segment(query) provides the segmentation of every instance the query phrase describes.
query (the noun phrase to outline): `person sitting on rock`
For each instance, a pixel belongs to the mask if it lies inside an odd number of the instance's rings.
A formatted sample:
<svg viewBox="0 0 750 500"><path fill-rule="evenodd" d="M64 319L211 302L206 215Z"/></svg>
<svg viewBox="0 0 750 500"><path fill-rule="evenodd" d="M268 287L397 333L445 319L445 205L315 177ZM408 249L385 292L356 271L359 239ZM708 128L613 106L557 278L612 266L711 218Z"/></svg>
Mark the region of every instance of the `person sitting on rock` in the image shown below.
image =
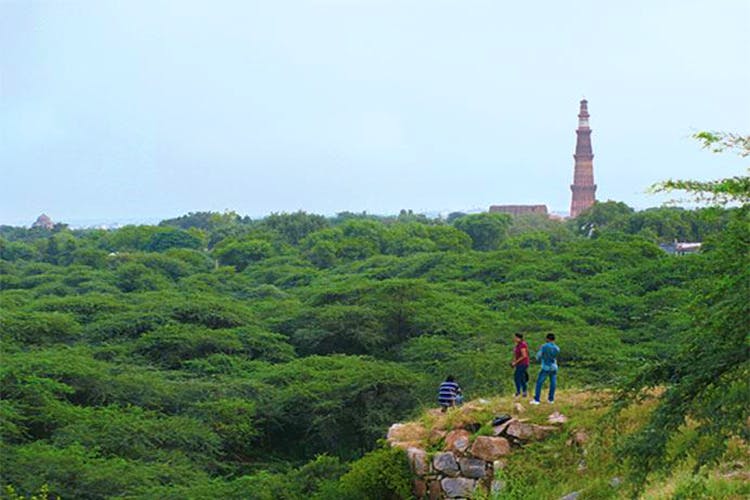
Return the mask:
<svg viewBox="0 0 750 500"><path fill-rule="evenodd" d="M450 374L440 386L438 392L438 402L441 407L441 412L446 412L448 408L460 404L462 391L459 385L455 382L455 378Z"/></svg>
<svg viewBox="0 0 750 500"><path fill-rule="evenodd" d="M541 370L537 378L534 399L530 401L530 404L536 405L540 404L541 391L546 378L550 377L550 385L548 397L548 402L553 404L555 395L558 367L556 359L561 349L555 343L555 336L552 332L546 335L547 341L536 354L536 359L541 361Z"/></svg>

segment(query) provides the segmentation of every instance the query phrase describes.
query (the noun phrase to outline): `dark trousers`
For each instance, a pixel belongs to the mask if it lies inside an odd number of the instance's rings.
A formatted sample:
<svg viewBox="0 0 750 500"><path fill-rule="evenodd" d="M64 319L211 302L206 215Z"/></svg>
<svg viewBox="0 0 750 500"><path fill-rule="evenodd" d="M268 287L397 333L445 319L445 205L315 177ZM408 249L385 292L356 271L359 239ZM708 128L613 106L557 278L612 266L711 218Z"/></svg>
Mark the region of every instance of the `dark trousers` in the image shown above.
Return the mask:
<svg viewBox="0 0 750 500"><path fill-rule="evenodd" d="M520 395L522 392L524 396L527 396L528 390L528 366L515 366L514 379L516 390L516 395Z"/></svg>

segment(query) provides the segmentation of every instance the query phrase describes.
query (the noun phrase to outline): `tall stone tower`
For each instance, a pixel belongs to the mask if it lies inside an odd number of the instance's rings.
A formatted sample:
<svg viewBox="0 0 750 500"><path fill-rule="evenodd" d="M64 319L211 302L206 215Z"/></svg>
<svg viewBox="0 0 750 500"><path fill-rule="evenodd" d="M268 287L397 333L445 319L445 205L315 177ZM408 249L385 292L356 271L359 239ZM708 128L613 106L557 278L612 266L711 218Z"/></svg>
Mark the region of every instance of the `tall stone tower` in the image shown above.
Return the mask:
<svg viewBox="0 0 750 500"><path fill-rule="evenodd" d="M574 179L571 188L572 194L570 216L575 218L583 211L592 206L595 201L595 192L597 187L594 183L593 170L593 156L591 141L591 130L589 126L589 116L586 99L580 100L580 106L578 127L576 131L577 139L574 157Z"/></svg>

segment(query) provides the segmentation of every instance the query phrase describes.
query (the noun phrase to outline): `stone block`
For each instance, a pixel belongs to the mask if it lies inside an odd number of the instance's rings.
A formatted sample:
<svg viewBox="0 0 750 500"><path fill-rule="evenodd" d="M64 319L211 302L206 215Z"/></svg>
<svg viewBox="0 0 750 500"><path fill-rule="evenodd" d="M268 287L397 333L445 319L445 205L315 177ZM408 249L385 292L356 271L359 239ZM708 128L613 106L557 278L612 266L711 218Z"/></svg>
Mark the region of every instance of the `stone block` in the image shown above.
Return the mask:
<svg viewBox="0 0 750 500"><path fill-rule="evenodd" d="M511 453L510 445L507 439L500 437L478 436L471 448L471 455L482 460L490 462L507 455Z"/></svg>
<svg viewBox="0 0 750 500"><path fill-rule="evenodd" d="M458 461L462 476L476 479L483 478L485 475L486 462L483 460L471 458L462 458Z"/></svg>
<svg viewBox="0 0 750 500"><path fill-rule="evenodd" d="M449 452L443 452L435 455L433 459L433 465L435 469L449 476L454 477L458 475L459 471L459 467L457 462L453 453Z"/></svg>
<svg viewBox="0 0 750 500"><path fill-rule="evenodd" d="M517 439L524 440L528 440L532 439L534 435L533 431L532 424L527 423L518 421L513 421L506 430L506 434Z"/></svg>
<svg viewBox="0 0 750 500"><path fill-rule="evenodd" d="M459 477L457 478L444 478L441 482L442 489L447 498L469 498L473 496L473 493L476 486L476 480Z"/></svg>
<svg viewBox="0 0 750 500"><path fill-rule="evenodd" d="M515 419L511 419L499 425L495 426L493 426L493 435L495 436L499 436L504 433L507 429L512 423L518 421Z"/></svg>
<svg viewBox="0 0 750 500"><path fill-rule="evenodd" d="M413 481L413 493L416 498L420 500L424 498L427 493L427 484L424 480L417 479Z"/></svg>
<svg viewBox="0 0 750 500"><path fill-rule="evenodd" d="M471 434L467 431L463 429L458 429L452 431L445 436L445 450L447 450L459 453L463 453L469 448Z"/></svg>
<svg viewBox="0 0 750 500"><path fill-rule="evenodd" d="M411 447L407 449L407 454L411 467L413 473L419 476L425 475L429 473L429 465L426 452L419 448Z"/></svg>
<svg viewBox="0 0 750 500"><path fill-rule="evenodd" d="M526 441L534 439L539 440L543 439L552 433L558 430L558 428L553 426L544 426L517 421L513 421L507 428L505 432L507 435L523 441Z"/></svg>
<svg viewBox="0 0 750 500"><path fill-rule="evenodd" d="M438 500L442 498L442 487L440 481L436 479L428 483L428 496L429 500Z"/></svg>

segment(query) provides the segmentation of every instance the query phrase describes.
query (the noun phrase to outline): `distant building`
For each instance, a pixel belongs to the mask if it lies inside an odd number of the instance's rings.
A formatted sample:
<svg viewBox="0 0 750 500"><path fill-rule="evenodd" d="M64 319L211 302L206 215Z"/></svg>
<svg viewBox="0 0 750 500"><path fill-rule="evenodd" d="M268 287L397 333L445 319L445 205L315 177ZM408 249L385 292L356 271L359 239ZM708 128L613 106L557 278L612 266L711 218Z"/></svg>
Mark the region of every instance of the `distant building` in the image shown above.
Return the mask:
<svg viewBox="0 0 750 500"><path fill-rule="evenodd" d="M683 255L687 254L696 253L700 251L702 243L698 242L676 242L665 244L659 244L660 248L666 252L670 254L677 255Z"/></svg>
<svg viewBox="0 0 750 500"><path fill-rule="evenodd" d="M547 205L492 205L489 209L489 213L506 213L511 215L536 214L548 215Z"/></svg>
<svg viewBox="0 0 750 500"><path fill-rule="evenodd" d="M31 226L33 228L41 228L50 230L54 228L54 224L50 217L45 214L41 214Z"/></svg>
<svg viewBox="0 0 750 500"><path fill-rule="evenodd" d="M587 107L587 100L583 99L580 103L579 120L576 132L577 136L576 147L574 157L574 178L573 183L570 187L572 192L570 217L574 218L594 204L595 200L596 184L594 184L593 169L593 156L591 138L591 130L589 126L589 115Z"/></svg>

